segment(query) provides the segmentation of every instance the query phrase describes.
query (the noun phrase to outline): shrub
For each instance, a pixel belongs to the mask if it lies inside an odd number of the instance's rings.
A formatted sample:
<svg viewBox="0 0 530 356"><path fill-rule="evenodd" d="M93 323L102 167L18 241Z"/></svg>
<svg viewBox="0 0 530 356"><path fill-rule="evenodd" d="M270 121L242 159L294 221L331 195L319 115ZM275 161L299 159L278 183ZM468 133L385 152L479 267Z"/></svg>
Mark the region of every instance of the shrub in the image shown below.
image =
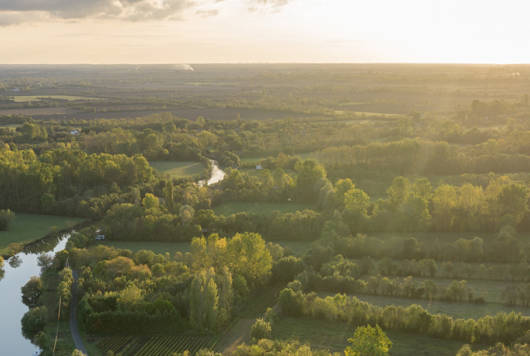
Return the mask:
<svg viewBox="0 0 530 356"><path fill-rule="evenodd" d="M271 336L272 328L270 323L260 318L256 320L256 322L252 325L251 332L251 337L254 339L259 340L264 338L268 338Z"/></svg>

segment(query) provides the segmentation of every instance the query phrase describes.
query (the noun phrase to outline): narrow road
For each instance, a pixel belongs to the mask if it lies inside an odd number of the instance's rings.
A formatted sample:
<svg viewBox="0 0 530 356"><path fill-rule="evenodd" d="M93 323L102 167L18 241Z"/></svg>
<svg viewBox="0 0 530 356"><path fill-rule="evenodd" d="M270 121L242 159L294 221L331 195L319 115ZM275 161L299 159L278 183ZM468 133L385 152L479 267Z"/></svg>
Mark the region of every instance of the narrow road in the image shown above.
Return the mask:
<svg viewBox="0 0 530 356"><path fill-rule="evenodd" d="M231 355L236 349L240 344L245 343L250 341L250 332L251 328L255 321L255 319L240 319L228 332L222 339L217 347L217 349L225 355Z"/></svg>
<svg viewBox="0 0 530 356"><path fill-rule="evenodd" d="M77 306L78 302L77 297L77 289L78 277L77 273L74 269L73 272L74 281L72 287L72 296L70 304L70 329L71 333L75 346L75 348L81 351L86 355L89 354L84 346L82 338L79 332L78 326L77 313Z"/></svg>

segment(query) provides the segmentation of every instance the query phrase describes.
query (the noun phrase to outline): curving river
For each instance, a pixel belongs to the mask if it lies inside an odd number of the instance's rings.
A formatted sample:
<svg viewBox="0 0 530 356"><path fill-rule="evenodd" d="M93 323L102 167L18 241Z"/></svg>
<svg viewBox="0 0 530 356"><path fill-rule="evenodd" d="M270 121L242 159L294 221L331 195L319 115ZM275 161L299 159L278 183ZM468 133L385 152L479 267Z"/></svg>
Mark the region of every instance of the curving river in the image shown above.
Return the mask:
<svg viewBox="0 0 530 356"><path fill-rule="evenodd" d="M217 162L213 160L210 160L210 161L212 165L211 175L209 179L207 181L203 180L202 180L197 183L201 186L208 185L212 185L217 183L223 180L226 174L223 170L220 169Z"/></svg>
<svg viewBox="0 0 530 356"><path fill-rule="evenodd" d="M4 278L0 280L0 354L5 355L22 356L26 355L29 356L34 355L40 351L38 347L34 345L22 335L21 324L21 319L28 309L26 305L22 303L21 288L31 277L40 275L40 268L37 263L37 258L42 252L55 253L64 249L70 235L67 234L54 241L49 246L49 241L44 245L49 247L40 252L22 252L5 261L4 266Z"/></svg>

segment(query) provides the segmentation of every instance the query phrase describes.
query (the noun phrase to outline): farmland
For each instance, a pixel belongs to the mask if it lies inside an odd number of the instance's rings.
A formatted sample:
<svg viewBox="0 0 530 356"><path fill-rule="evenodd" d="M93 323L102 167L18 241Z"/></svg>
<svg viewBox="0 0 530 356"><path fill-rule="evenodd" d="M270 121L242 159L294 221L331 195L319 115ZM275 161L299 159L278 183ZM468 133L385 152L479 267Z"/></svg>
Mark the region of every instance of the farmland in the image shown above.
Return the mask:
<svg viewBox="0 0 530 356"><path fill-rule="evenodd" d="M106 354L110 351L116 354L121 353L132 356L149 356L153 355L168 356L177 353L188 351L193 355L198 351L202 349L214 349L218 341L218 337L208 336L180 335L168 336L138 337L135 338L126 336L109 337L101 339L97 344L102 353Z"/></svg>

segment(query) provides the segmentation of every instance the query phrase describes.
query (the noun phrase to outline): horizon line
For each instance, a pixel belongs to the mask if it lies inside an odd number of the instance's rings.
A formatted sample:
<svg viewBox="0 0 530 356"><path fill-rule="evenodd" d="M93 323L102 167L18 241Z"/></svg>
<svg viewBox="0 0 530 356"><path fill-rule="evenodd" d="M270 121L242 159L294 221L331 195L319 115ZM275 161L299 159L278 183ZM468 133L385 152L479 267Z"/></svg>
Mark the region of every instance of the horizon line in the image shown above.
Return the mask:
<svg viewBox="0 0 530 356"><path fill-rule="evenodd" d="M399 64L422 65L530 65L530 62L514 62L510 63L488 62L431 62L427 61L423 62L419 61L398 61L394 62L390 61L356 62L343 62L339 61L335 62L318 62L302 61L298 62L278 61L263 62L245 61L238 62L232 61L226 61L224 62L154 62L132 63L118 62L98 63L80 62L58 63L0 63L0 66L39 66L82 65L90 66L109 65L187 65L283 65L289 64L290 65L351 65L355 64L360 65L365 65L390 64L394 65Z"/></svg>

